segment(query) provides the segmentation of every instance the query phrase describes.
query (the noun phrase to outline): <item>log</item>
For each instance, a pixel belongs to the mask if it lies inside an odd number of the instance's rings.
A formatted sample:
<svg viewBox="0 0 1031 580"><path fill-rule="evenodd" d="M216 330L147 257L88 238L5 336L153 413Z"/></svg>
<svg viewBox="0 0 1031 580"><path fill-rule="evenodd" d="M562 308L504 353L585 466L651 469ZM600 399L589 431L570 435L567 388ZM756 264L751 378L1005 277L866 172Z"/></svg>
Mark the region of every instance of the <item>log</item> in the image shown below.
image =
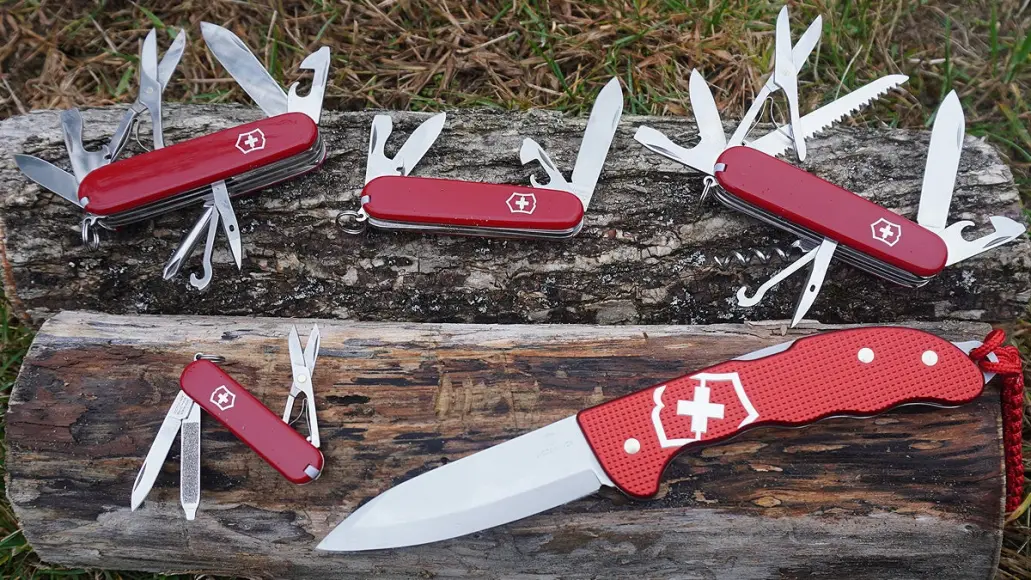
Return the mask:
<svg viewBox="0 0 1031 580"><path fill-rule="evenodd" d="M699 324L789 318L805 278L795 275L753 309L738 308L733 297L739 285L756 286L786 264L781 259L769 264L718 266L715 260L756 249L768 253L791 246L792 237L711 202L700 205L701 175L646 151L631 136L645 122L687 146L697 138L693 119L624 116L581 233L566 241L522 241L376 232L350 237L334 224L338 212L356 209L364 172L368 132L374 112L327 112L321 120L330 156L320 171L235 202L247 255L240 273L232 266L226 243L219 238L213 287L201 294L187 286L188 272L199 270L199 251L175 280L162 281L161 269L197 216L198 210L185 210L105 236L102 248L93 254L80 246L79 210L27 180L14 166L12 153L34 154L68 168L57 112L44 111L0 121L0 253L5 291L19 312L36 323L60 309L87 309L119 314L229 314L442 322L501 323ZM840 264L834 265L809 317L823 322L844 323L955 319L989 321L1012 320L1024 311L1031 293L1031 241L1024 239L949 268L922 289L905 289ZM516 112L461 110L450 113L443 133L414 172L418 175L525 185L535 169L519 165L517 152L523 136L535 137L569 175L586 120L547 111ZM915 217L929 136L927 131L839 128L811 140L806 169L911 218ZM1023 219L1012 174L987 142L967 136L950 219L971 219L983 229L991 214ZM166 140L176 142L260 118L256 108L170 105L166 109ZM96 148L114 129L123 109L103 108L83 111L87 136ZM393 112L395 134L387 149L391 155L426 114Z"/></svg>
<svg viewBox="0 0 1031 580"><path fill-rule="evenodd" d="M143 507L129 510L130 493L138 469L177 390L179 373L197 351L225 355L224 369L274 410L281 409L290 384L286 336L292 323L305 335L312 320L176 316L123 316L63 311L42 325L11 394L7 423L7 491L28 541L44 561L69 566L291 578L359 577L766 578L988 578L993 575L1001 546L1003 483L999 392L993 383L976 402L950 410L908 406L872 419L829 419L804 429L756 429L719 445L682 454L668 469L659 500L635 502L615 492L595 495L517 522L458 539L405 549L345 554L315 553L314 546L346 515L382 491L430 469L570 415L580 409L759 348L832 327L821 326L786 332L780 324L685 326L477 325L318 321L323 337L314 382L326 467L318 481L294 487L208 416L202 420L202 497L196 521L185 521L178 504L178 444ZM967 322L911 323L955 341L984 337L989 325Z"/></svg>

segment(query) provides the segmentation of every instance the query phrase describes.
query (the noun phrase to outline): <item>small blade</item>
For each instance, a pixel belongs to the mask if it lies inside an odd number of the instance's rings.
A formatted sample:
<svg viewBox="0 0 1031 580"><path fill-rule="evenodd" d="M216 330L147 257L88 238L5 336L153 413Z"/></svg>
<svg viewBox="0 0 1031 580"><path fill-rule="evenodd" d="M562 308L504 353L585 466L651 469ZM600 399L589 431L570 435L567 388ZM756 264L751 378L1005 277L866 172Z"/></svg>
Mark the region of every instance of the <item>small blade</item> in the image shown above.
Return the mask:
<svg viewBox="0 0 1031 580"><path fill-rule="evenodd" d="M689 87L691 104L699 131L700 141L694 148L687 149L675 144L662 133L650 127L641 126L635 134L634 138L648 149L702 172L712 175L716 160L727 146L726 138L718 110L710 89L703 77L697 70L692 70Z"/></svg>
<svg viewBox="0 0 1031 580"><path fill-rule="evenodd" d="M194 404L187 417L182 421L180 441L181 445L180 468L180 501L187 520L194 520L199 505L200 495L201 419L201 406Z"/></svg>
<svg viewBox="0 0 1031 580"><path fill-rule="evenodd" d="M225 181L218 181L212 185L214 206L218 213L224 231L228 239L232 255L238 268L242 269L242 246L238 223L231 202Z"/></svg>
<svg viewBox="0 0 1031 580"><path fill-rule="evenodd" d="M243 42L235 34L220 26L206 22L201 23L202 34L208 47L222 65L259 107L270 117L288 112L288 96Z"/></svg>
<svg viewBox="0 0 1031 580"><path fill-rule="evenodd" d="M791 131L796 152L800 161L805 161L806 151L799 111L797 80L797 70L793 61L790 32L790 24L787 6L784 6L779 13L776 26L775 70L774 75L775 82L779 88L783 90L789 105Z"/></svg>
<svg viewBox="0 0 1031 580"><path fill-rule="evenodd" d="M938 109L933 126L930 141L917 216L917 222L924 227L934 230L943 230L946 226L965 133L965 120L961 104L955 91L950 91Z"/></svg>
<svg viewBox="0 0 1031 580"><path fill-rule="evenodd" d="M15 154L14 158L17 165L23 174L39 185L50 191L59 195L63 198L79 207L82 207L77 193L78 184L75 177L66 171L55 166L48 162L33 156L20 154Z"/></svg>
<svg viewBox="0 0 1031 580"><path fill-rule="evenodd" d="M837 242L824 237L816 252L809 278L798 303L792 320L791 327L796 326L803 318L814 302L822 286L828 267L837 247Z"/></svg>
<svg viewBox="0 0 1031 580"><path fill-rule="evenodd" d="M602 486L614 486L605 474L583 436L574 415L516 438L429 471L382 493L350 515L321 541L316 549L328 551L355 551L415 545L456 537L517 520L594 493Z"/></svg>
<svg viewBox="0 0 1031 580"><path fill-rule="evenodd" d="M907 81L907 75L887 75L869 83L842 97L800 118L803 129L801 134L803 138L809 138L834 124L847 115L851 114L865 106L879 96ZM793 141L787 126L782 126L745 145L773 156L777 156L793 146Z"/></svg>
<svg viewBox="0 0 1031 580"><path fill-rule="evenodd" d="M133 487L131 501L131 509L135 510L141 505L151 489L158 475L183 421L190 413L195 404L184 392L179 391L168 412L164 418L161 426L141 467Z"/></svg>
<svg viewBox="0 0 1031 580"><path fill-rule="evenodd" d="M574 193L580 200L586 213L620 120L623 108L623 97L619 81L615 77L606 83L596 99L589 117L571 177Z"/></svg>
<svg viewBox="0 0 1031 580"><path fill-rule="evenodd" d="M317 51L308 55L301 63L300 69L313 71L313 80L308 94L302 97L297 94L297 88L300 83L296 82L290 86L288 94L288 110L292 112L301 112L307 115L317 124L320 120L325 90L328 79L328 72L330 61L330 48L325 46Z"/></svg>
<svg viewBox="0 0 1031 580"><path fill-rule="evenodd" d="M446 114L442 112L434 115L419 125L411 134L395 155L393 159L394 166L399 167L402 175L408 175L419 162L438 137L445 123Z"/></svg>

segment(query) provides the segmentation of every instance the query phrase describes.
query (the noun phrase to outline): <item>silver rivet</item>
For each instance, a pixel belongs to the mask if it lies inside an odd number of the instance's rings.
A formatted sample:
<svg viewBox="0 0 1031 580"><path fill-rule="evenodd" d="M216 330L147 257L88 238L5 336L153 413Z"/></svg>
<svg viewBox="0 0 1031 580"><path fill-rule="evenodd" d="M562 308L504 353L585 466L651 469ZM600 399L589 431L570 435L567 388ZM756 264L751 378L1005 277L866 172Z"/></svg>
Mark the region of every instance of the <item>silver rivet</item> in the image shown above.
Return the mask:
<svg viewBox="0 0 1031 580"><path fill-rule="evenodd" d="M640 443L637 439L633 438L628 438L624 443L624 451L628 454L632 455L638 453L641 447Z"/></svg>
<svg viewBox="0 0 1031 580"><path fill-rule="evenodd" d="M871 363L874 359L875 355L873 350L869 348L865 347L860 349L858 353L858 360L863 363Z"/></svg>
<svg viewBox="0 0 1031 580"><path fill-rule="evenodd" d="M921 357L921 361L927 366L934 366L938 361L938 356L936 352L929 350L923 353Z"/></svg>

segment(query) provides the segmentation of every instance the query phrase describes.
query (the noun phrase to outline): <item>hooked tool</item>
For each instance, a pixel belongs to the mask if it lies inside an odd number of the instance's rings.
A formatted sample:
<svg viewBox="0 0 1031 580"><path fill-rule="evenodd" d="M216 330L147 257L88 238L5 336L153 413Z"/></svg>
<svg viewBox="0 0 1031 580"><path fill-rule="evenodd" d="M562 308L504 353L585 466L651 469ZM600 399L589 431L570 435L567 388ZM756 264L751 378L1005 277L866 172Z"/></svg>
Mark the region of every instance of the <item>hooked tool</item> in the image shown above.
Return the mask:
<svg viewBox="0 0 1031 580"><path fill-rule="evenodd" d="M367 225L386 230L409 230L431 233L527 238L566 238L576 235L582 229L584 214L588 208L622 113L623 99L618 79L613 78L603 87L592 107L570 181L566 179L544 149L532 139L523 139L519 158L523 164L538 161L550 180L545 184L539 183L534 175L530 177L531 187L408 176L410 172L432 145L443 127L446 116L442 113L432 116L416 129L394 157L389 159L384 153L384 145L393 127L389 116L377 114L372 123L364 186L359 210L340 213L337 221L348 233L360 233Z"/></svg>
<svg viewBox="0 0 1031 580"><path fill-rule="evenodd" d="M327 551L358 551L416 545L453 538L524 518L591 494L604 487L615 488L635 499L655 498L666 465L681 452L717 444L747 430L763 427L800 427L828 417L868 417L902 405L955 406L977 399L994 374L982 371L968 354L982 341L952 343L924 331L895 327L869 327L821 333L763 349L662 383L581 411L577 414L411 478L362 504L323 539L316 549Z"/></svg>
<svg viewBox="0 0 1031 580"><path fill-rule="evenodd" d="M306 349L301 353L295 326L288 339L294 383L287 401L287 410L282 419L264 405L216 364L223 361L222 357L199 354L183 371L180 378L180 390L167 413L135 480L131 497L131 508L134 512L144 501L154 484L176 436L180 432L180 502L188 520L195 518L200 498L200 436L201 409L208 412L292 483L303 484L315 480L321 473L325 459L319 449L319 437L311 378L319 345L318 329L314 327ZM289 417L296 395L302 393L306 396L309 435L307 439L290 426Z"/></svg>
<svg viewBox="0 0 1031 580"><path fill-rule="evenodd" d="M963 113L954 92L947 97L936 115L917 224L868 200L776 158L793 145L801 158L800 141L820 132L908 79L903 75L887 75L795 120L750 142L743 141L759 109L755 102L729 142L725 138L719 112L707 83L697 71L692 71L689 93L702 140L691 150L681 147L653 128L641 126L634 138L654 152L707 174L703 198L710 192L724 205L798 236L808 252L765 283L750 297L744 287L738 293L739 306L755 306L769 289L806 265L813 264L790 325L799 324L818 294L833 256L855 267L909 288L922 286L947 266L1011 241L1025 232L1024 226L1007 217L992 216L993 233L968 242L959 233L973 222L965 221L944 227L963 138ZM794 75L816 45L820 29L816 21L790 51L793 68L779 75L775 72L759 95L763 98L774 89L791 85L785 78ZM785 31L786 8L777 20L777 64L783 62Z"/></svg>

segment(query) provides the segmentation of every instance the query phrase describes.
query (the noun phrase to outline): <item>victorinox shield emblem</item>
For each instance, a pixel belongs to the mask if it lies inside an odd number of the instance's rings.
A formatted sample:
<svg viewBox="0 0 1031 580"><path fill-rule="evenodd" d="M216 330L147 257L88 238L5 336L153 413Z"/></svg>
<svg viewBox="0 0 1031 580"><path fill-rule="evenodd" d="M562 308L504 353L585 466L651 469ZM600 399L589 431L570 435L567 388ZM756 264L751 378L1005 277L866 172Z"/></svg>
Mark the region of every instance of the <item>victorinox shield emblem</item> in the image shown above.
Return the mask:
<svg viewBox="0 0 1031 580"><path fill-rule="evenodd" d="M260 128L257 128L239 135L236 142L236 148L244 154L250 153L254 151L265 149L266 139L264 133Z"/></svg>
<svg viewBox="0 0 1031 580"><path fill-rule="evenodd" d="M217 406L220 410L225 411L233 407L235 403L236 395L224 385L221 385L211 394L210 401Z"/></svg>
<svg viewBox="0 0 1031 580"><path fill-rule="evenodd" d="M536 208L537 203L536 196L532 193L513 193L506 201L511 213L516 213L533 214Z"/></svg>
<svg viewBox="0 0 1031 580"><path fill-rule="evenodd" d="M668 407L662 399L668 385L660 385L654 391L653 397L655 404L651 416L660 446L664 448L680 447L688 443L703 439L710 421L719 420L740 421L739 428L755 421L759 416L748 397L738 374L733 373L699 373L688 378L699 383L693 387L691 399L678 399L675 405ZM668 408L672 409L672 413L662 411Z"/></svg>
<svg viewBox="0 0 1031 580"><path fill-rule="evenodd" d="M890 246L896 245L901 238L901 225L889 221L881 217L871 225L872 234L874 239L882 242Z"/></svg>

